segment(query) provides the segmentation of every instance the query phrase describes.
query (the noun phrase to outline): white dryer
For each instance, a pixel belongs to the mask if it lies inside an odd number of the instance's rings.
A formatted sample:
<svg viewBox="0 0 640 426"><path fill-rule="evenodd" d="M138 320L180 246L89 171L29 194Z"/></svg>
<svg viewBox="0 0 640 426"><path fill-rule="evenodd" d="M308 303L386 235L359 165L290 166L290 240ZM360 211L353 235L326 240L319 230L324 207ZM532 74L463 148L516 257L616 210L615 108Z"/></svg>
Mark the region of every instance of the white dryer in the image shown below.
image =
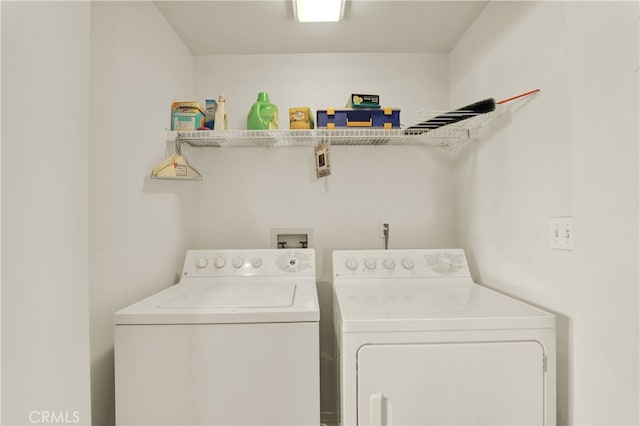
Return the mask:
<svg viewBox="0 0 640 426"><path fill-rule="evenodd" d="M187 252L180 283L115 313L115 367L116 423L120 425L319 425L319 309L315 280L315 258L313 249L290 250L193 250Z"/></svg>
<svg viewBox="0 0 640 426"><path fill-rule="evenodd" d="M335 306L334 310L339 356L341 425L556 425L555 322L553 315L473 282L463 250L433 250L333 251Z"/></svg>

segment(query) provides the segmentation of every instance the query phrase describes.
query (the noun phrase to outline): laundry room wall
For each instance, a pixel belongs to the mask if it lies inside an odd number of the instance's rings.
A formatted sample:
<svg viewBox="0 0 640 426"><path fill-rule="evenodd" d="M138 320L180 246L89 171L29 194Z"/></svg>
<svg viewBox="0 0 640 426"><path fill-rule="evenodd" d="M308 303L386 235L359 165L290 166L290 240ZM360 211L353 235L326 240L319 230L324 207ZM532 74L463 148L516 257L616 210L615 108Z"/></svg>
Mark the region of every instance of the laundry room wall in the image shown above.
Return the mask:
<svg viewBox="0 0 640 426"><path fill-rule="evenodd" d="M640 343L638 338L640 233L639 228L639 176L640 106L639 44L640 2L599 3L567 3L567 20L570 103L573 202L576 243L573 274L574 294L573 336L574 340L574 423L640 424L639 359ZM617 389L614 393L603 397L601 389Z"/></svg>
<svg viewBox="0 0 640 426"><path fill-rule="evenodd" d="M193 190L197 182L182 182L150 179L150 171L173 151L173 147L165 142L164 129L169 125L171 101L190 98L193 94L193 57L151 2L91 2L91 138L88 152L89 172L89 260L91 327L91 377L92 423L98 425L114 424L113 329L113 312L175 283L187 248Z"/></svg>
<svg viewBox="0 0 640 426"><path fill-rule="evenodd" d="M87 243L87 156L89 132L89 42L90 8L88 2L1 2L2 58L2 308L2 416L0 423L7 425L50 423L53 416L61 422L89 424L91 420L90 404Z"/></svg>
<svg viewBox="0 0 640 426"><path fill-rule="evenodd" d="M313 228L314 246L318 255L320 281L331 278L330 251L341 248L384 248L378 231L380 218L388 218L392 221L390 247L449 247L453 234L452 200L448 153L421 147L335 147L330 151L331 177L316 179L313 148L271 149L267 148L227 149L198 148L190 150L190 160L205 177L199 188L193 225L197 227L194 246L215 248L244 247L270 247L271 228ZM290 54L286 55L208 55L195 57L195 90L197 101L215 97L224 91L229 118L229 129L246 129L247 114L260 91L268 91L271 101L279 107L279 128L289 129L288 112L289 107L309 106L312 110L343 107L350 92L380 93L382 105L401 108L401 122L406 125L415 123L418 109L445 110L449 107L447 54Z"/></svg>
<svg viewBox="0 0 640 426"><path fill-rule="evenodd" d="M1 147L2 135L0 130L0 424L2 424L2 353L1 349L2 343L2 290L1 292L2 284L2 243L1 245L2 237L2 176ZM2 8L0 4L0 50L1 52L2 40L1 22L2 20ZM2 129L2 103L0 100L0 129ZM2 56L0 53L0 84L1 86L2 64Z"/></svg>
<svg viewBox="0 0 640 426"><path fill-rule="evenodd" d="M512 102L491 124L481 142L462 153L454 166L456 185L456 240L471 260L474 277L482 283L556 313L558 354L558 424L638 424L638 115L638 2L491 2L450 54L452 106L461 105L487 97L504 98L537 87L542 92L525 100ZM549 218L573 216L574 251L550 250Z"/></svg>
<svg viewBox="0 0 640 426"><path fill-rule="evenodd" d="M406 146L332 146L329 155L332 173L328 178L316 179L313 148L187 148L189 160L205 177L197 189L196 205L192 219L193 232L192 246L196 248L270 248L272 228L312 228L318 268L318 289L321 312L320 331L322 420L331 423L336 421L336 366L332 317L331 252L335 249L382 249L385 241L379 236L379 221L383 218L391 219L389 248L428 248L451 247L453 242L453 196L450 175L450 153L431 148ZM379 93L384 106L401 108L401 122L405 125L417 123L416 112L424 108L430 111L449 109L448 62L447 54L351 54L239 55L195 56L195 100L203 101L224 91L231 129L245 129L248 112L260 91L268 91L271 101L279 107L279 128L289 129L288 112L289 107L309 106L312 110L344 107L349 93Z"/></svg>

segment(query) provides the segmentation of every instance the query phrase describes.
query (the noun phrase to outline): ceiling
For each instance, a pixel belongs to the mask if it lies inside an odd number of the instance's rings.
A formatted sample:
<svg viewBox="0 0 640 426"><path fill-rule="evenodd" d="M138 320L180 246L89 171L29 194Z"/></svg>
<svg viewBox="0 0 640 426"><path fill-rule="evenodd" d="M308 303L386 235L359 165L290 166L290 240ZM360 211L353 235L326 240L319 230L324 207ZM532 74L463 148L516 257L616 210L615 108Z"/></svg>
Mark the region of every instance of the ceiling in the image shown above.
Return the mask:
<svg viewBox="0 0 640 426"><path fill-rule="evenodd" d="M342 52L383 53L449 52L486 5L488 1L447 1L353 0L346 3L344 20L337 23L299 23L294 20L291 0L229 1L218 0L202 1L171 1L157 0L155 5L194 55L219 54L268 54Z"/></svg>

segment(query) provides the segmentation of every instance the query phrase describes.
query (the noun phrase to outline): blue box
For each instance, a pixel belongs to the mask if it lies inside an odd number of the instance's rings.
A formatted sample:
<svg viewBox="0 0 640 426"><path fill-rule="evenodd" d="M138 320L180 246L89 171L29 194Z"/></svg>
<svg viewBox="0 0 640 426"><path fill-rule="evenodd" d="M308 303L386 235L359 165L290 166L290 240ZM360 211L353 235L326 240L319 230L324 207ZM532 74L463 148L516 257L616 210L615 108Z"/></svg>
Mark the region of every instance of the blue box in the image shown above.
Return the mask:
<svg viewBox="0 0 640 426"><path fill-rule="evenodd" d="M359 109L330 109L317 111L317 128L325 128L329 129L338 128L350 128L354 127L391 129L400 127L400 110L391 108L371 109L357 108Z"/></svg>
<svg viewBox="0 0 640 426"><path fill-rule="evenodd" d="M215 120L215 115L217 108L217 100L207 99L205 102L205 124L204 126L213 131Z"/></svg>

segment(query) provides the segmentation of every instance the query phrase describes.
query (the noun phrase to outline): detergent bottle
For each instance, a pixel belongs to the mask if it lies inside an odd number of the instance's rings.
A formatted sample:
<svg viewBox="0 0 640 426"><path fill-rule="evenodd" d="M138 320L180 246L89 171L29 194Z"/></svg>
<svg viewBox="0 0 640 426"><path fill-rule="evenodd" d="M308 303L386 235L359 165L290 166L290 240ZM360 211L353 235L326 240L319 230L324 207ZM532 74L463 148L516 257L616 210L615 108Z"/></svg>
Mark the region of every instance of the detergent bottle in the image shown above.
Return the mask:
<svg viewBox="0 0 640 426"><path fill-rule="evenodd" d="M247 122L247 130L253 130L278 129L278 107L269 101L269 95L265 92L259 92L258 95L257 100L252 106L248 115Z"/></svg>
<svg viewBox="0 0 640 426"><path fill-rule="evenodd" d="M215 114L214 126L214 130L227 130L227 119L226 104L226 100L223 93L221 93L218 98L218 102Z"/></svg>

